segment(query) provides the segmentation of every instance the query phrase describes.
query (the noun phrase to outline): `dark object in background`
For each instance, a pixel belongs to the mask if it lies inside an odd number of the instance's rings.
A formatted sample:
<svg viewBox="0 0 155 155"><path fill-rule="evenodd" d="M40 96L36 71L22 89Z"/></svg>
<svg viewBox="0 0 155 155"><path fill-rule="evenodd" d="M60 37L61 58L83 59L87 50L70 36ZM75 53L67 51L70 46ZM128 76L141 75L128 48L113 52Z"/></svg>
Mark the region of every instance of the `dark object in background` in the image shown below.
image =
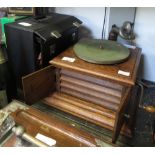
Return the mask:
<svg viewBox="0 0 155 155"><path fill-rule="evenodd" d="M119 28L119 27L114 24L114 26L113 24L111 30L109 34L109 38L108 39L110 40L117 41L118 34L121 38L122 38L126 40L134 40L135 38L135 34L133 32L133 23L132 23L128 21L127 21L123 23L122 27Z"/></svg>
<svg viewBox="0 0 155 155"><path fill-rule="evenodd" d="M150 122L151 126L151 132L154 144L155 142L155 118L154 120L155 112L154 98L153 95L154 97L155 88L155 84L153 82L149 82L145 80L138 80L137 83L140 89L139 91L140 93L139 105L139 109L140 109L146 112L147 114L148 112L149 117L147 116L149 118L147 118L151 123ZM146 93L147 91L147 95L143 95ZM150 92L151 89L151 93ZM151 94L151 96L149 95Z"/></svg>
<svg viewBox="0 0 155 155"><path fill-rule="evenodd" d="M5 54L6 52L5 46L4 45L0 45L0 91L4 90L2 91L6 92L8 103L9 101L10 102L12 98L16 93L14 82L13 83L14 79L11 76L11 71L9 67L7 59ZM7 102L5 103L6 105L7 103Z"/></svg>
<svg viewBox="0 0 155 155"><path fill-rule="evenodd" d="M34 13L35 17L35 18L42 17L46 17L47 14L48 16L49 12L47 7L35 7L35 15Z"/></svg>
<svg viewBox="0 0 155 155"><path fill-rule="evenodd" d="M33 7L9 7L8 9L8 13L12 14L21 15L35 15L35 8Z"/></svg>
<svg viewBox="0 0 155 155"><path fill-rule="evenodd" d="M9 7L7 10L8 13L11 14L21 15L34 16L34 17L37 16L47 16L45 15L49 14L48 7Z"/></svg>
<svg viewBox="0 0 155 155"><path fill-rule="evenodd" d="M38 18L36 19L32 17L25 19L9 24L5 24L5 29L7 48L8 59L15 78L17 87L21 88L21 78L26 75L44 67L48 65L48 61L50 60L64 50L78 41L78 28L79 26L82 22L76 18L72 16L53 13L48 16L44 18Z"/></svg>
<svg viewBox="0 0 155 155"><path fill-rule="evenodd" d="M112 26L110 33L109 31L109 36L108 40L117 41L118 33L118 31L115 31L117 27L115 24L113 25ZM117 32L117 33L116 34L116 32Z"/></svg>

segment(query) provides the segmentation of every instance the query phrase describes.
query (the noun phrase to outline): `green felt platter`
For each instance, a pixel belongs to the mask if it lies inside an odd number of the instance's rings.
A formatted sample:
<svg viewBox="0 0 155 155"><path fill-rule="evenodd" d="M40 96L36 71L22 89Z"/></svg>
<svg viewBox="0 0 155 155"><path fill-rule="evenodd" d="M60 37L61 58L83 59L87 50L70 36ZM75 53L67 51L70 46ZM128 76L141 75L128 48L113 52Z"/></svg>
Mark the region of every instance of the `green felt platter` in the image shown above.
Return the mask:
<svg viewBox="0 0 155 155"><path fill-rule="evenodd" d="M82 39L76 44L75 44L73 48L75 53L79 58L88 62L99 64L114 64L124 62L129 57L130 53L129 49L118 43L114 41L105 40L93 39Z"/></svg>

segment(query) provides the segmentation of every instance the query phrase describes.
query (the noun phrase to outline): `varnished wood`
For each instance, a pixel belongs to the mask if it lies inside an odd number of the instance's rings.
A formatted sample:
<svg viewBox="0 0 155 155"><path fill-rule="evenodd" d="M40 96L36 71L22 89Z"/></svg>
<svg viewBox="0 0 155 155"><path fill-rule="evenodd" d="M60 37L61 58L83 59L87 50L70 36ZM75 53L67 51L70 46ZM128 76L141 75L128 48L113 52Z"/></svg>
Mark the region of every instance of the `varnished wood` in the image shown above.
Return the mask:
<svg viewBox="0 0 155 155"><path fill-rule="evenodd" d="M79 107L81 107L97 113L99 113L106 116L114 119L115 117L115 112L112 111L104 108L95 104L91 102L87 102L83 100L81 100L78 98L73 97L64 93L56 92L55 93L50 95L52 97L60 98L65 101L75 105Z"/></svg>
<svg viewBox="0 0 155 155"><path fill-rule="evenodd" d="M67 86L72 86L72 87L74 86L76 88L83 89L83 91L87 91L88 92L90 90L89 94L91 94L91 91L94 95L95 96L94 92L98 93L98 96L96 97L102 98L103 95L105 97L103 97L105 100L107 96L107 100L114 101L112 102L118 103L120 102L121 94L122 93L115 90L108 88L104 86L100 86L89 82L81 81L83 80L77 80L75 77L74 79L69 77L63 76L60 77L61 82L61 86L63 86L63 84ZM102 95L99 95L100 94Z"/></svg>
<svg viewBox="0 0 155 155"><path fill-rule="evenodd" d="M72 47L59 55L49 62L52 64L52 75L48 74L54 79L55 76L55 85L53 85L54 81L50 82L53 84L51 86L53 90L50 95L47 92L47 96L43 100L46 104L76 116L103 127L113 131L112 143L116 141L119 133L125 131L126 127L123 126L124 120L124 114L125 114L131 93L131 88L135 85L136 76L140 59L140 49L130 49L131 53L129 59L125 62L120 64L114 65L99 65L88 63L76 57L73 52ZM75 58L75 62L68 62L61 59L64 57L68 57ZM130 72L130 76L119 75L118 72L120 70ZM30 76L33 77L35 78L40 76L34 74ZM45 82L40 82L41 85L46 82L41 78L38 79ZM34 83L30 83L32 88ZM34 86L34 88L39 88L39 86ZM44 70L44 75L46 72ZM49 88L49 84L47 87Z"/></svg>
<svg viewBox="0 0 155 155"><path fill-rule="evenodd" d="M42 98L46 96L51 92L56 89L55 86L56 85L55 80L55 68L51 66L49 66L45 68L33 73L23 77L22 79L23 87L24 92L25 102L30 105L34 103Z"/></svg>
<svg viewBox="0 0 155 155"><path fill-rule="evenodd" d="M131 131L131 135L134 135L133 130L134 132L134 126L136 121L135 116L136 118L136 113L139 101L138 92L139 88L137 85L133 87L132 86L131 93L129 101L130 104L127 105L126 113L129 117L130 116L130 118L128 118L127 123L128 121L128 125Z"/></svg>
<svg viewBox="0 0 155 155"><path fill-rule="evenodd" d="M118 91L122 91L122 85L118 84L117 83L102 79L101 79L97 77L92 76L84 74L82 74L73 70L71 71L72 70L61 69L60 72L62 76L65 76L70 77L74 79L78 79L82 81L85 81L91 83L96 84L100 86L104 86L108 88L112 88L114 90ZM121 95L119 94L118 94L119 96Z"/></svg>
<svg viewBox="0 0 155 155"><path fill-rule="evenodd" d="M116 90L111 88L107 88L106 86L101 86L97 84L85 81L70 77L62 75L61 74L60 80L66 82L76 85L78 85L86 88L91 89L95 91L99 92L103 94L106 94L108 96L113 96L118 98L118 100L121 96L121 91Z"/></svg>
<svg viewBox="0 0 155 155"><path fill-rule="evenodd" d="M44 135L52 138L56 140L56 146L66 146L70 147L75 146L73 147L84 146L100 146L97 142L97 140L99 140L104 143L104 141L103 141L97 137L94 136L84 131L78 129L66 123L65 123L57 118L53 117L52 115L50 116L40 111L33 108L29 108L28 110L17 110L16 112L12 113L12 115L17 123L25 127L26 128L26 132L32 136L35 137L37 133L40 133ZM111 146L113 145L112 143Z"/></svg>
<svg viewBox="0 0 155 155"><path fill-rule="evenodd" d="M112 138L112 142L115 142L119 135L121 129L124 122L124 115L126 110L126 106L129 100L129 99L131 88L127 88L123 97L122 98L119 108L116 114L116 117L114 127L113 129L114 133Z"/></svg>
<svg viewBox="0 0 155 155"><path fill-rule="evenodd" d="M111 95L107 95L107 94L96 91L95 91L92 89L88 88L84 86L80 86L80 84L73 84L72 82L68 82L61 80L61 88L64 88L62 87L66 88L71 89L71 90L80 92L86 95L89 95L100 99L104 101L104 100L108 102L113 104L119 104L120 100L120 99L116 97Z"/></svg>
<svg viewBox="0 0 155 155"><path fill-rule="evenodd" d="M61 88L61 92L72 95L72 96L79 97L77 98L82 99L86 101L96 103L94 104L99 105L106 108L108 107L110 110L117 111L118 107L118 105L107 102L109 101L103 100L101 99L87 94L87 95L83 93L75 91L74 89L74 91L70 89L65 88Z"/></svg>
<svg viewBox="0 0 155 155"><path fill-rule="evenodd" d="M14 147L18 144L15 144L18 142L16 141L20 139L14 134L12 134L8 140L1 146L6 147Z"/></svg>
<svg viewBox="0 0 155 155"><path fill-rule="evenodd" d="M82 73L90 75L109 80L111 80L124 85L134 85L135 83L137 71L140 59L140 53L141 53L139 48L134 49L130 49L131 53L129 59L126 61L122 63L114 65L102 65L92 64L84 61L76 57L76 56L74 53L73 48L69 48L71 49L68 49L64 52L59 55L50 61L50 64L54 65L54 66L62 68L76 71ZM130 72L131 75L129 77L117 74L119 70ZM75 60L73 63L65 61L62 60L63 57L66 57L75 58Z"/></svg>
<svg viewBox="0 0 155 155"><path fill-rule="evenodd" d="M104 112L102 115L98 113L92 111L87 108L87 109L80 107L76 105L71 102L64 101L64 100L60 98L56 98L55 96L53 96L45 98L44 102L48 105L55 107L59 109L70 113L74 115L82 118L89 121L105 127L111 129L113 128L114 124L114 119L111 118L104 115ZM80 103L80 100L79 101Z"/></svg>
<svg viewBox="0 0 155 155"><path fill-rule="evenodd" d="M119 103L121 96L121 91L115 90L111 88L104 86L100 86L100 85L89 82L88 82L74 78L68 77L63 75L62 74L60 78L61 82L66 82L71 84L72 85L78 85L84 88L90 89L97 92L104 94L111 97L111 96L115 97L115 102L117 99Z"/></svg>
<svg viewBox="0 0 155 155"><path fill-rule="evenodd" d="M56 83L56 87L57 91L60 91L60 69L56 68L58 69L55 69Z"/></svg>

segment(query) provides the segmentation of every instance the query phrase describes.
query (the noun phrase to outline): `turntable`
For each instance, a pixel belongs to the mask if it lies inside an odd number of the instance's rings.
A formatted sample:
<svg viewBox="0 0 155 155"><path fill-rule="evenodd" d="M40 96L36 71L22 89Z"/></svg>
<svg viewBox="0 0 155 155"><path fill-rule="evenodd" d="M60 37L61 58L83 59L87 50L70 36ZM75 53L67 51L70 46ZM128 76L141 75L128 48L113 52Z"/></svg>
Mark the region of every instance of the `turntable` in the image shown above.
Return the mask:
<svg viewBox="0 0 155 155"><path fill-rule="evenodd" d="M93 39L81 39L74 47L74 51L77 56L82 59L86 61L91 63L102 64L111 64L120 63L128 59L130 53L129 49L128 49L120 44L114 41L105 40Z"/></svg>
<svg viewBox="0 0 155 155"><path fill-rule="evenodd" d="M135 39L135 35L133 32L133 25L131 22L125 21L127 22L124 22L122 27L120 28L115 25L113 25L109 35L109 40L99 39L81 39L74 47L74 51L77 56L81 59L91 63L100 64L114 64L123 62L127 60L130 55L130 52L128 48L116 42L118 36L126 40L131 40Z"/></svg>

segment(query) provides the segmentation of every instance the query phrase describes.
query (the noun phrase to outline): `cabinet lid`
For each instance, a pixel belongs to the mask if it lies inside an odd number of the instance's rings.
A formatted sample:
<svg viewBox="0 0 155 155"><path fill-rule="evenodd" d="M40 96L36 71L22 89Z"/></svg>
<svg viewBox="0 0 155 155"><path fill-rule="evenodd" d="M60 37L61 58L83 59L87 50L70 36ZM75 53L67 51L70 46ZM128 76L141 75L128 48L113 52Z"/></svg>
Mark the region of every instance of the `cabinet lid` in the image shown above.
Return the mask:
<svg viewBox="0 0 155 155"><path fill-rule="evenodd" d="M56 31L62 35L64 32L72 28L77 28L78 26L78 25L74 23L78 23L81 24L82 22L80 20L73 16L66 15L54 13L52 13L44 18L38 19L36 19L32 17L26 18L27 19L22 19L10 24L6 24L7 27L12 27L12 28L26 31L31 32L37 35L42 39L45 41L46 41L51 38L55 36L53 36L50 34L54 31Z"/></svg>

